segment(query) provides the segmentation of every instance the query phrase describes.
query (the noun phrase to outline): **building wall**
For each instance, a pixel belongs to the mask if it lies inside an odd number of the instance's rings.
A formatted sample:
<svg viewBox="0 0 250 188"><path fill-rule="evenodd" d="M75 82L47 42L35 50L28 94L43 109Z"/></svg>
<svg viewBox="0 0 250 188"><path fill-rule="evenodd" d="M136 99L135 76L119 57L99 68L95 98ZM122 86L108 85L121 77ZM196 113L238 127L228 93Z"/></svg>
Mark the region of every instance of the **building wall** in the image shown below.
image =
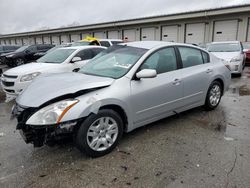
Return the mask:
<svg viewBox="0 0 250 188"><path fill-rule="evenodd" d="M129 41L142 40L161 40L185 43L194 43L198 44L203 43L208 43L217 40L229 40L250 41L250 8L249 12L226 14L220 14L211 16L207 16L187 18L184 16L180 19L167 20L161 19L153 22L148 19L148 22L142 23L144 21L139 21L129 25L125 23L118 26L115 25L107 27L100 26L93 29L84 30L76 28L70 32L57 32L52 34L46 33L42 35L41 34L17 37L0 37L1 44L18 43L21 38L22 44L33 44L36 42L35 38L39 38L39 43L41 42L45 43L62 44L60 43L73 42L84 38L87 36L94 36L98 38L118 38L122 39L127 36ZM43 36L43 40L40 40L41 36Z"/></svg>

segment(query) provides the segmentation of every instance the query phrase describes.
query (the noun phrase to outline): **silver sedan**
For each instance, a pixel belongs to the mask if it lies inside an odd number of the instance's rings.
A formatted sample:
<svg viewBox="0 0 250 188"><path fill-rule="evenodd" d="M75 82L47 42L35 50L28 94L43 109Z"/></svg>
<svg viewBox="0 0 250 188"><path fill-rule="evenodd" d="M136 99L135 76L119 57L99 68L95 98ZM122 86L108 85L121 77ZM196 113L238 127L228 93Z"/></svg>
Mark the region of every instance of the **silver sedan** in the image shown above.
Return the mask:
<svg viewBox="0 0 250 188"><path fill-rule="evenodd" d="M200 106L204 106L208 110L214 110L219 104L222 96L229 87L231 77L230 70L217 58L203 49L190 45L153 41L146 42L134 42L113 46L102 52L87 64L77 73L63 73L38 77L16 100L16 104L13 109L13 114L18 120L17 126L27 143L33 143L37 147L50 143L68 136L74 137L77 148L93 157L101 156L110 152L115 148L122 136L123 132L129 132L139 127L186 110Z"/></svg>

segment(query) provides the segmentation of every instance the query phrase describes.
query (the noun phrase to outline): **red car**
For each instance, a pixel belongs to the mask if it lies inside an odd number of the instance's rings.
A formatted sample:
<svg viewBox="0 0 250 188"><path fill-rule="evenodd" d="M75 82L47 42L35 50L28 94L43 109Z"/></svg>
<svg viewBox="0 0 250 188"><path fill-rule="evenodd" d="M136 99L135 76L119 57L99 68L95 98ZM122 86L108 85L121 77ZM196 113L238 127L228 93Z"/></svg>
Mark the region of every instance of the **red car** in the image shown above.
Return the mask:
<svg viewBox="0 0 250 188"><path fill-rule="evenodd" d="M246 65L250 66L250 43L245 43L243 44L244 52L246 55L246 63L245 61Z"/></svg>

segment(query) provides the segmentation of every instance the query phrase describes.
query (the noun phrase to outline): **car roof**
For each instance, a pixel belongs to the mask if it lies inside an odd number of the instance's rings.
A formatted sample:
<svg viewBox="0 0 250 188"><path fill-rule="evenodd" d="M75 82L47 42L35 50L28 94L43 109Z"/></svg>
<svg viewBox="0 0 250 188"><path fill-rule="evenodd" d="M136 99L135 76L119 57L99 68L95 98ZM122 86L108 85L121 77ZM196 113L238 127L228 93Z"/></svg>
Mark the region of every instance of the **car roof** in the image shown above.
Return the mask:
<svg viewBox="0 0 250 188"><path fill-rule="evenodd" d="M124 40L118 39L97 39L100 41L122 41Z"/></svg>
<svg viewBox="0 0 250 188"><path fill-rule="evenodd" d="M105 47L101 46L89 45L85 45L87 46L75 46L65 47L61 47L61 49L75 49L76 50L81 49L96 48L101 48L105 49Z"/></svg>
<svg viewBox="0 0 250 188"><path fill-rule="evenodd" d="M117 44L120 45L125 45L133 47L148 49L149 50L154 48L170 46L184 46L196 48L201 50L205 50L197 46L195 46L191 44L177 43L173 42L157 41L135 41L137 42L132 42Z"/></svg>
<svg viewBox="0 0 250 188"><path fill-rule="evenodd" d="M213 42L209 44L224 44L227 43L225 44L234 43L241 43L238 41L222 41L218 42Z"/></svg>

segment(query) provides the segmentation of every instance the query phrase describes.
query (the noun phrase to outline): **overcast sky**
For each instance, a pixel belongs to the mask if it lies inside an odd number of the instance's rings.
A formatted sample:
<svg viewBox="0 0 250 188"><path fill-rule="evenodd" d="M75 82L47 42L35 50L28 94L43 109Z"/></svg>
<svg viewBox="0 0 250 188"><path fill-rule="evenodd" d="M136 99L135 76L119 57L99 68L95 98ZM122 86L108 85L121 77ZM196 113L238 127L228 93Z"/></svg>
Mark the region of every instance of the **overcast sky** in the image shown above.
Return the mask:
<svg viewBox="0 0 250 188"><path fill-rule="evenodd" d="M87 0L89 1L83 0L0 0L0 33L4 34L20 32L37 30L49 28L55 28L63 26L67 26L75 22L82 25L87 24L100 23L106 21L111 21L156 15L183 12L194 10L205 9L242 4L250 4L250 0L175 0Z"/></svg>

